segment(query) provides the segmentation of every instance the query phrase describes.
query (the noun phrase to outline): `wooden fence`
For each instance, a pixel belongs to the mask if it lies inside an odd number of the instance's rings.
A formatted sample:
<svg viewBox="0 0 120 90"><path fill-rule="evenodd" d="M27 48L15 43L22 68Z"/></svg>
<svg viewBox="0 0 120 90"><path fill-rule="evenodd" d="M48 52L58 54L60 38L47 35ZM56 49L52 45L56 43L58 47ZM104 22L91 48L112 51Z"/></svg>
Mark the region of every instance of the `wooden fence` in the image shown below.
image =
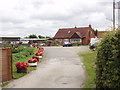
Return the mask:
<svg viewBox="0 0 120 90"><path fill-rule="evenodd" d="M12 52L10 48L0 48L0 83L6 81L8 81L12 79Z"/></svg>

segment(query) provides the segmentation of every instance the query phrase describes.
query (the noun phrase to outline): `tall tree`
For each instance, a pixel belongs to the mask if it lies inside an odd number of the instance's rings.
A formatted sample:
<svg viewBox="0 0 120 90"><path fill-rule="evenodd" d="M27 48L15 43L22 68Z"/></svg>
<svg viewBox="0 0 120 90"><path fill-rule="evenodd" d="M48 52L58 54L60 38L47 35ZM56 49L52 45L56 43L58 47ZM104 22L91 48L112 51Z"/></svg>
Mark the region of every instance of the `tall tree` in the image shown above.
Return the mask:
<svg viewBox="0 0 120 90"><path fill-rule="evenodd" d="M37 38L37 35L33 34L28 36L30 38Z"/></svg>
<svg viewBox="0 0 120 90"><path fill-rule="evenodd" d="M98 32L97 28L96 30L93 29L95 35L97 36Z"/></svg>
<svg viewBox="0 0 120 90"><path fill-rule="evenodd" d="M37 36L40 38L46 38L44 36L40 35Z"/></svg>

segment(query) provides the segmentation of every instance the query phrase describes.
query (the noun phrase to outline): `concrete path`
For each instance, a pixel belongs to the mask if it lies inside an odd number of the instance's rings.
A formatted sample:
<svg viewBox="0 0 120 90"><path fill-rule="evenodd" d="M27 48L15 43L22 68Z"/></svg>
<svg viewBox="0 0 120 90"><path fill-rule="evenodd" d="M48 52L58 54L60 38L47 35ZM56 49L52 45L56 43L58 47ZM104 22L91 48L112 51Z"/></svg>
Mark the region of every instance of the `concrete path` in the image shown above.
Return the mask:
<svg viewBox="0 0 120 90"><path fill-rule="evenodd" d="M19 79L13 81L8 85L4 88L79 88L83 87L83 86L85 82L86 77L83 64L81 59L80 58L77 54L77 52L82 52L90 50L87 48L89 47L83 46L79 47L45 47L45 53L44 51L45 56L42 62L38 65L37 70L33 71L27 75Z"/></svg>

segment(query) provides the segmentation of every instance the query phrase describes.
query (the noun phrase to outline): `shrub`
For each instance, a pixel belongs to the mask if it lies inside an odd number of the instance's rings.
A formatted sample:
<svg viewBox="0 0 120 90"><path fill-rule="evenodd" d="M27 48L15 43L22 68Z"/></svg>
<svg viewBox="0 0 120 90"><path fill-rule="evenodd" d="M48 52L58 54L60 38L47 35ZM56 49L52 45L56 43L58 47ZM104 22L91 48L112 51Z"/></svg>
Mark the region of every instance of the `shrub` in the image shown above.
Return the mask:
<svg viewBox="0 0 120 90"><path fill-rule="evenodd" d="M97 52L96 70L96 87L99 88L116 88L120 87L120 31L116 31L116 32L109 33L105 35L105 36L99 45L97 49L98 49Z"/></svg>

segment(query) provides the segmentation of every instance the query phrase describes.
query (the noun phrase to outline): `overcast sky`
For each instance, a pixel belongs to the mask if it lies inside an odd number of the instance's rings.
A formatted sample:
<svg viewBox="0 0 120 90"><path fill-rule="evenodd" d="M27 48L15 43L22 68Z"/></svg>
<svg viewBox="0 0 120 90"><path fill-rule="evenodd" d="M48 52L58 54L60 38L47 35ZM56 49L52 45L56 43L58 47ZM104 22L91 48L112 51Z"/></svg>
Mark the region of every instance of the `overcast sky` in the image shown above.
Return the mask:
<svg viewBox="0 0 120 90"><path fill-rule="evenodd" d="M22 37L27 36L31 34L34 34L48 36L54 36L56 32L57 32L59 28L68 28L77 26L78 27L87 27L90 23L94 29L103 30L110 29L110 28L112 24L111 19L112 21L112 0L0 0L0 35L5 36L20 36ZM119 1L120 1L120 0L116 0L116 2Z"/></svg>

